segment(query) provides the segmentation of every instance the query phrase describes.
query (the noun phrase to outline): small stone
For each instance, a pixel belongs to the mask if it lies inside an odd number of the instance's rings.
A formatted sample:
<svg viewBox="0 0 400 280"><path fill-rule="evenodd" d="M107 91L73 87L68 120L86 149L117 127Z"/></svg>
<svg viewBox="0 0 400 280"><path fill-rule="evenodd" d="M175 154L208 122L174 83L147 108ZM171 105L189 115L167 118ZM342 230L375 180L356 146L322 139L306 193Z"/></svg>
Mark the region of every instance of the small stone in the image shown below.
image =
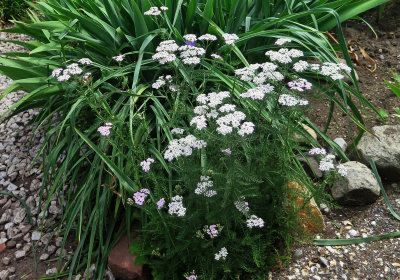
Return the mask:
<svg viewBox="0 0 400 280"><path fill-rule="evenodd" d="M26 253L26 252L22 250L23 251L17 251L15 252L15 256L17 260L22 258L25 257Z"/></svg>
<svg viewBox="0 0 400 280"><path fill-rule="evenodd" d="M7 242L9 240L6 238L0 238L0 244L3 244Z"/></svg>
<svg viewBox="0 0 400 280"><path fill-rule="evenodd" d="M21 243L17 243L15 247L17 248L15 249L19 249L23 246L22 245Z"/></svg>
<svg viewBox="0 0 400 280"><path fill-rule="evenodd" d="M30 242L30 236L28 232L23 238L24 241L26 242Z"/></svg>
<svg viewBox="0 0 400 280"><path fill-rule="evenodd" d="M2 270L0 273L0 280L7 280L9 275L9 274L8 270Z"/></svg>
<svg viewBox="0 0 400 280"><path fill-rule="evenodd" d="M8 191L11 192L15 191L19 188L17 186L11 183L10 183L7 188Z"/></svg>
<svg viewBox="0 0 400 280"><path fill-rule="evenodd" d="M28 233L32 227L31 225L26 225L22 227L20 227L21 232L24 234Z"/></svg>
<svg viewBox="0 0 400 280"><path fill-rule="evenodd" d="M57 237L55 241L55 243L57 247L61 247L63 239L63 237Z"/></svg>
<svg viewBox="0 0 400 280"><path fill-rule="evenodd" d="M301 249L296 249L294 253L293 254L293 258L298 258L302 256L303 252Z"/></svg>
<svg viewBox="0 0 400 280"><path fill-rule="evenodd" d="M10 249L15 247L16 245L16 241L12 240L8 241L6 244L7 248L11 248Z"/></svg>
<svg viewBox="0 0 400 280"><path fill-rule="evenodd" d="M31 237L32 241L35 241L40 240L41 234L40 232L35 231L33 232L32 233L32 239Z"/></svg>
<svg viewBox="0 0 400 280"><path fill-rule="evenodd" d="M11 260L9 259L11 258L5 257L2 259L2 263L7 266L9 265Z"/></svg>
<svg viewBox="0 0 400 280"><path fill-rule="evenodd" d="M7 230L15 225L14 224L13 222L8 222L10 223L5 224L4 229Z"/></svg>
<svg viewBox="0 0 400 280"><path fill-rule="evenodd" d="M47 260L49 258L49 254L45 253L41 255L40 258L41 261Z"/></svg>
<svg viewBox="0 0 400 280"><path fill-rule="evenodd" d="M324 257L320 256L322 257L319 257L319 261L318 261L323 267L327 267L328 265L328 260Z"/></svg>
<svg viewBox="0 0 400 280"><path fill-rule="evenodd" d="M24 219L26 215L26 211L23 207L22 209L17 210L16 214L15 214L13 222L16 224L20 224Z"/></svg>
<svg viewBox="0 0 400 280"><path fill-rule="evenodd" d="M14 274L16 272L16 268L14 267L9 267L8 270L11 274Z"/></svg>
<svg viewBox="0 0 400 280"><path fill-rule="evenodd" d="M355 237L359 235L358 231L353 229L349 230L349 233L351 237Z"/></svg>
<svg viewBox="0 0 400 280"><path fill-rule="evenodd" d="M46 270L46 275L50 275L58 273L57 272L57 268L54 268Z"/></svg>
<svg viewBox="0 0 400 280"><path fill-rule="evenodd" d="M49 254L49 255L53 254L56 250L57 249L56 246L52 245L51 245L47 247L47 251Z"/></svg>

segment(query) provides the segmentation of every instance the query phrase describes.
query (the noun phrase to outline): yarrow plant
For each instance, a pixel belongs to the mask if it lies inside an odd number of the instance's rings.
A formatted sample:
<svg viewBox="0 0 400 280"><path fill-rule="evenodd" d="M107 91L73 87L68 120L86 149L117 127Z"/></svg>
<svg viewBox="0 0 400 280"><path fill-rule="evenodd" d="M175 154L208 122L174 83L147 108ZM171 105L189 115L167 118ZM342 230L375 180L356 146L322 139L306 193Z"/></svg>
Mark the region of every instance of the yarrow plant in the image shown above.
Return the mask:
<svg viewBox="0 0 400 280"><path fill-rule="evenodd" d="M184 34L184 45L174 40L160 41L152 58L158 64L162 64L163 73L176 73L176 75L160 75L151 86L151 90L159 95L172 83L172 76L178 93L182 95L182 99L175 100L174 114L179 117L164 124L169 135L156 160L150 158L141 160L140 166L147 176L139 179L147 191L136 191L129 202L151 217L143 221L140 247L134 252L144 258L159 275L182 275L187 279L236 279L239 275L245 279L257 275L266 275L269 266L273 265L275 257L271 255L280 239L287 238L296 226L295 216L285 211L283 206L289 198L285 184L294 178L303 178L304 171L296 166L288 167L288 162L296 160L297 156L293 149L297 144L291 135L296 132L308 102L305 96L313 88L311 81L301 77L301 73L324 75L333 80L333 72L324 71L301 59L304 53L300 50L285 48L266 52L265 62L253 64L234 70L235 88L209 85L205 82L188 83L179 73L185 72L184 77L196 77L196 69L208 73L201 62L206 56L207 50L199 46L199 42L217 40L214 35ZM326 171L334 169L333 157L320 148L313 148L309 153L321 157L320 169ZM232 45L239 37L234 34L222 34L226 45ZM292 42L287 38L276 41L278 47ZM166 178L161 176L157 167L166 166ZM184 100L190 96L194 108L188 107ZM337 164L336 168L340 174L346 174L343 166ZM337 71L347 71L344 67L338 65ZM197 91L191 92L194 84Z"/></svg>

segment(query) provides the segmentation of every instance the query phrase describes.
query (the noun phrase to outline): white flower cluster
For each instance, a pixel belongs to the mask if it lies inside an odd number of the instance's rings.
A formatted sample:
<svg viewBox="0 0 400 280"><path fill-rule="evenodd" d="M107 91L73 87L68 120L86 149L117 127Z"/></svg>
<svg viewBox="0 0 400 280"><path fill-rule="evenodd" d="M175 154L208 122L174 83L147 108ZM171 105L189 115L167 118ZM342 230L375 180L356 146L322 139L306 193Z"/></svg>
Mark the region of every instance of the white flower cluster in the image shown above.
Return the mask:
<svg viewBox="0 0 400 280"><path fill-rule="evenodd" d="M347 170L345 166L341 164L340 164L336 166L337 172L343 177L347 176Z"/></svg>
<svg viewBox="0 0 400 280"><path fill-rule="evenodd" d="M234 42L238 40L240 38L235 34L231 34L225 33L221 36L224 38L225 42L227 45L231 45L235 43Z"/></svg>
<svg viewBox="0 0 400 280"><path fill-rule="evenodd" d="M83 65L91 65L93 62L88 58L80 58L82 59L78 60L79 63Z"/></svg>
<svg viewBox="0 0 400 280"><path fill-rule="evenodd" d="M195 194L199 195L203 195L206 197L212 197L216 195L218 193L214 190L210 190L213 186L213 181L211 181L209 176L202 176L200 177L200 181L197 185L197 187L195 190Z"/></svg>
<svg viewBox="0 0 400 280"><path fill-rule="evenodd" d="M249 219L247 219L247 227L250 228L257 227L262 228L264 226L264 222L262 218L260 218L255 215L251 215Z"/></svg>
<svg viewBox="0 0 400 280"><path fill-rule="evenodd" d="M183 36L184 39L190 42L196 42L197 40L197 36L194 34L187 34Z"/></svg>
<svg viewBox="0 0 400 280"><path fill-rule="evenodd" d="M305 79L303 78L299 78L299 79L288 82L288 85L291 90L295 90L299 91L310 90L312 86L312 84Z"/></svg>
<svg viewBox="0 0 400 280"><path fill-rule="evenodd" d="M321 160L320 159L319 168L322 171L327 172L331 170L335 169L334 161L335 159L335 155L331 154L327 154L326 156L324 153L320 153L320 154L325 155ZM347 176L347 170L345 166L341 164L340 164L336 166L336 168L337 172L343 177ZM313 148L316 149L318 148Z"/></svg>
<svg viewBox="0 0 400 280"><path fill-rule="evenodd" d="M71 77L73 75L78 75L82 74L83 70L79 67L78 63L72 63L66 67L66 69L59 68L52 71L52 76L56 78L59 82L68 81ZM91 60L87 58L83 58L78 61L78 62L82 64L86 64L91 63Z"/></svg>
<svg viewBox="0 0 400 280"><path fill-rule="evenodd" d="M184 129L180 128L175 128L171 130L171 134L181 135L185 132Z"/></svg>
<svg viewBox="0 0 400 280"><path fill-rule="evenodd" d="M339 80L344 78L344 75L343 75L339 72L344 71L349 73L351 72L351 68L346 65L342 63L337 63L339 64L334 63L327 62L323 63L320 70L320 74L331 78L334 80Z"/></svg>
<svg viewBox="0 0 400 280"><path fill-rule="evenodd" d="M218 38L214 35L210 34L203 34L205 35L201 35L198 39L198 40L203 41L216 41L217 39Z"/></svg>
<svg viewBox="0 0 400 280"><path fill-rule="evenodd" d="M250 209L248 205L248 202L245 201L245 197L243 196L241 196L239 200L234 203L235 206L238 211L245 215L250 211Z"/></svg>
<svg viewBox="0 0 400 280"><path fill-rule="evenodd" d="M293 58L303 57L303 53L302 51L297 49L292 49L282 48L277 51L273 51L271 50L266 52L265 55L269 57L271 61L276 61L280 63L285 64L291 63Z"/></svg>
<svg viewBox="0 0 400 280"><path fill-rule="evenodd" d="M292 40L288 38L280 38L276 40L275 45L283 45L287 43L290 43Z"/></svg>
<svg viewBox="0 0 400 280"><path fill-rule="evenodd" d="M182 37L186 40L187 40L186 45L179 47L180 55L184 64L192 65L199 64L200 62L200 57L204 55L206 53L205 49L200 47L196 47L193 43L197 41L197 36L193 34L187 34Z"/></svg>
<svg viewBox="0 0 400 280"><path fill-rule="evenodd" d="M125 56L126 55L117 55L119 56L114 56L111 58L118 62L122 62L124 60Z"/></svg>
<svg viewBox="0 0 400 280"><path fill-rule="evenodd" d="M277 70L278 66L271 62L267 62L262 64L251 64L247 67L235 70L235 74L239 76L242 81L249 82L251 81L256 84L259 85L265 84L266 80L276 81L280 81L284 79L284 76Z"/></svg>
<svg viewBox="0 0 400 280"><path fill-rule="evenodd" d="M215 260L219 261L220 259L225 260L228 254L228 252L226 248L224 247L222 247L219 252L215 254Z"/></svg>
<svg viewBox="0 0 400 280"><path fill-rule="evenodd" d="M165 64L165 63L174 61L176 59L176 55L174 53L179 47L175 42L174 40L165 40L167 41L162 41L156 49L157 52L152 56L153 60L157 60L160 64Z"/></svg>
<svg viewBox="0 0 400 280"><path fill-rule="evenodd" d="M319 164L319 169L322 171L328 171L334 169L334 162L335 156L331 154L327 154L326 156L322 158Z"/></svg>
<svg viewBox="0 0 400 280"><path fill-rule="evenodd" d="M244 136L254 132L254 124L250 122L242 122L246 119L246 115L243 112L235 110L236 106L232 104L224 104L217 109L218 106L222 104L224 99L231 95L226 90L218 93L212 92L207 95L201 94L197 97L196 101L203 105L195 107L194 110L196 116L191 120L190 125L196 125L197 130L201 130L207 127L207 120L219 117L216 121L217 127L216 132L222 135L226 135L232 133L234 128L239 130L237 132L240 136ZM227 113L224 115L220 116L221 113Z"/></svg>
<svg viewBox="0 0 400 280"><path fill-rule="evenodd" d="M312 155L326 155L326 150L324 148L320 148L316 147L317 148L313 148L309 150L309 154Z"/></svg>
<svg viewBox="0 0 400 280"><path fill-rule="evenodd" d="M250 98L254 100L261 100L266 96L264 95L271 92L274 90L274 86L270 85L271 84L267 84L265 85L261 85L250 89L246 92L239 95L243 98Z"/></svg>
<svg viewBox="0 0 400 280"><path fill-rule="evenodd" d="M293 70L297 72L305 72L303 71L307 70L308 66L309 66L308 62L301 60L293 64Z"/></svg>
<svg viewBox="0 0 400 280"><path fill-rule="evenodd" d="M168 147L165 153L164 154L164 158L169 161L171 161L182 156L189 156L193 153L193 149L199 149L203 148L207 146L207 143L203 140L197 140L195 136L191 135L189 135L185 137L180 139L174 139L169 142Z"/></svg>
<svg viewBox="0 0 400 280"><path fill-rule="evenodd" d="M184 205L182 203L183 197L178 195L177 195L173 197L172 197L171 201L168 205L169 210L168 211L169 214L172 215L176 215L180 217L183 216L185 216L186 212L186 208L182 206Z"/></svg>
<svg viewBox="0 0 400 280"><path fill-rule="evenodd" d="M222 60L224 59L219 55L217 54L211 54L210 56L215 59Z"/></svg>
<svg viewBox="0 0 400 280"><path fill-rule="evenodd" d="M157 89L158 89L167 84L168 83L169 85L172 81L172 76L170 75L165 75L167 76L161 75L163 76L158 77L155 83L152 84L152 88Z"/></svg>
<svg viewBox="0 0 400 280"><path fill-rule="evenodd" d="M155 7L150 7L150 9L148 11L144 12L144 15L152 16L156 16L160 15L162 11L167 11L168 9L168 7L164 6L159 7L161 8Z"/></svg>
<svg viewBox="0 0 400 280"><path fill-rule="evenodd" d="M291 95L287 94L281 94L278 99L278 103L284 106L288 106L290 107L298 105L302 105L303 106L308 105L308 101L303 99L300 99Z"/></svg>

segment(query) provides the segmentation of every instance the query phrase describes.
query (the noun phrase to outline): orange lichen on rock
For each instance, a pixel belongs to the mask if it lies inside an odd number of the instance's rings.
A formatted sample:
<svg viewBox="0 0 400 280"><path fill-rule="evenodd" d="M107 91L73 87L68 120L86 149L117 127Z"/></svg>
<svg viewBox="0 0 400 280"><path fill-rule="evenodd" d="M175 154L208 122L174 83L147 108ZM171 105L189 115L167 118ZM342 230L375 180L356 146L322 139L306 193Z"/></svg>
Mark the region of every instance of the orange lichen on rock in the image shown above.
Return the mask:
<svg viewBox="0 0 400 280"><path fill-rule="evenodd" d="M299 227L305 231L303 232L311 236L324 231L326 227L324 221L323 216L320 210L313 197L310 198L311 194L307 188L296 182L290 182L284 185L288 188L288 193L289 203L284 207L293 207L291 211L297 212L297 218Z"/></svg>

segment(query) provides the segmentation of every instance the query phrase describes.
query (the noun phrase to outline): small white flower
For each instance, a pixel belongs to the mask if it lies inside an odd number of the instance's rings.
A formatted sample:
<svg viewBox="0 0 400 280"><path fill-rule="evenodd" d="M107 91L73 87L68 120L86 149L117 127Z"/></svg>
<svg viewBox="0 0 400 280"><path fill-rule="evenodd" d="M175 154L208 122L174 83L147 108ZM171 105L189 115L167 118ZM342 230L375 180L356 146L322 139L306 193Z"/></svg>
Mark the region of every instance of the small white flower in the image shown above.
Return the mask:
<svg viewBox="0 0 400 280"><path fill-rule="evenodd" d="M222 60L224 59L219 55L217 54L211 54L211 57L215 59Z"/></svg>
<svg viewBox="0 0 400 280"><path fill-rule="evenodd" d="M293 69L297 72L304 72L308 67L308 63L305 61L301 60L299 61L294 64L293 65Z"/></svg>
<svg viewBox="0 0 400 280"><path fill-rule="evenodd" d="M288 38L280 38L276 40L275 45L283 45L287 43L290 43L292 40Z"/></svg>
<svg viewBox="0 0 400 280"><path fill-rule="evenodd" d="M196 57L187 57L182 60L182 61L184 64L191 65L195 65L200 63L201 62L200 58Z"/></svg>
<svg viewBox="0 0 400 280"><path fill-rule="evenodd" d="M215 260L219 261L220 259L225 260L228 254L228 252L226 248L224 247L222 247L219 252L215 254Z"/></svg>
<svg viewBox="0 0 400 280"><path fill-rule="evenodd" d="M201 35L198 39L199 40L212 41L216 41L217 39L218 38L214 35L208 34L203 34L205 35Z"/></svg>
<svg viewBox="0 0 400 280"><path fill-rule="evenodd" d="M111 57L116 61L119 62L122 62L124 59L125 55L117 55L119 56L115 56Z"/></svg>
<svg viewBox="0 0 400 280"><path fill-rule="evenodd" d="M63 70L62 68L57 68L59 69L56 69L52 71L52 75L53 77L57 77L61 75L60 74L64 71Z"/></svg>
<svg viewBox="0 0 400 280"><path fill-rule="evenodd" d="M57 80L60 82L66 81L70 79L71 76L66 73L63 73L63 74L57 77Z"/></svg>
<svg viewBox="0 0 400 280"><path fill-rule="evenodd" d="M257 227L261 228L264 227L264 223L263 219L258 217L255 215L251 215L249 219L247 219L247 227L250 228Z"/></svg>
<svg viewBox="0 0 400 280"><path fill-rule="evenodd" d="M312 155L326 155L326 150L324 148L320 148L316 147L317 148L313 148L309 150L309 154Z"/></svg>
<svg viewBox="0 0 400 280"><path fill-rule="evenodd" d="M144 15L155 16L157 16L161 14L161 12L158 7L151 7L148 11L144 12Z"/></svg>
<svg viewBox="0 0 400 280"><path fill-rule="evenodd" d="M169 8L165 6L161 6L160 9L160 10L165 11L169 10L167 9Z"/></svg>
<svg viewBox="0 0 400 280"><path fill-rule="evenodd" d="M171 134L183 135L182 134L184 133L184 129L180 128L175 128L171 130Z"/></svg>
<svg viewBox="0 0 400 280"><path fill-rule="evenodd" d="M190 42L196 42L197 40L197 36L194 34L187 34L183 36L184 39Z"/></svg>
<svg viewBox="0 0 400 280"><path fill-rule="evenodd" d="M226 44L228 45L232 45L235 41L239 39L239 37L235 34L230 34L226 33L221 36L224 38Z"/></svg>
<svg viewBox="0 0 400 280"><path fill-rule="evenodd" d="M239 200L234 203L237 210L243 214L246 215L250 210L249 205L248 207L248 202L245 201L245 197L241 195L240 200Z"/></svg>
<svg viewBox="0 0 400 280"><path fill-rule="evenodd" d="M278 103L285 106L290 106L303 105L308 105L308 101L306 100L299 99L295 97L288 94L283 94L279 96Z"/></svg>
<svg viewBox="0 0 400 280"><path fill-rule="evenodd" d="M225 112L232 112L236 110L236 105L232 104L225 104L223 105L218 109L219 111L224 113Z"/></svg>
<svg viewBox="0 0 400 280"><path fill-rule="evenodd" d="M84 65L88 65L92 64L92 61L88 58L80 58L82 59L78 60L79 63Z"/></svg>
<svg viewBox="0 0 400 280"><path fill-rule="evenodd" d="M195 194L199 195L203 195L207 197L212 197L216 195L218 193L214 190L210 190L213 186L213 181L211 181L209 176L202 176L200 177L200 181L197 185L197 187L195 190Z"/></svg>
<svg viewBox="0 0 400 280"><path fill-rule="evenodd" d="M77 63L73 63L69 65L68 65L66 70L63 71L63 73L74 75L80 75L83 71L79 66Z"/></svg>
<svg viewBox="0 0 400 280"><path fill-rule="evenodd" d="M181 196L177 195L171 198L171 202L168 205L169 208L168 213L171 215L176 215L180 217L185 216L186 210L185 206L184 208L182 203L183 197Z"/></svg>
<svg viewBox="0 0 400 280"><path fill-rule="evenodd" d="M339 174L343 177L347 176L347 170L345 166L341 164L340 164L336 166L336 168Z"/></svg>
<svg viewBox="0 0 400 280"><path fill-rule="evenodd" d="M333 162L335 158L335 156L331 154L329 154L322 158L319 165L319 169L322 171L328 171L334 169L334 164Z"/></svg>
<svg viewBox="0 0 400 280"><path fill-rule="evenodd" d="M244 122L240 127L238 134L243 137L243 136L251 134L254 132L254 124L251 122Z"/></svg>
<svg viewBox="0 0 400 280"><path fill-rule="evenodd" d="M200 115L195 117L190 121L190 126L195 125L197 130L201 130L207 127L207 121L205 116L204 115Z"/></svg>

